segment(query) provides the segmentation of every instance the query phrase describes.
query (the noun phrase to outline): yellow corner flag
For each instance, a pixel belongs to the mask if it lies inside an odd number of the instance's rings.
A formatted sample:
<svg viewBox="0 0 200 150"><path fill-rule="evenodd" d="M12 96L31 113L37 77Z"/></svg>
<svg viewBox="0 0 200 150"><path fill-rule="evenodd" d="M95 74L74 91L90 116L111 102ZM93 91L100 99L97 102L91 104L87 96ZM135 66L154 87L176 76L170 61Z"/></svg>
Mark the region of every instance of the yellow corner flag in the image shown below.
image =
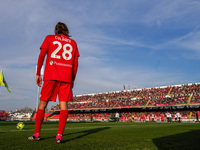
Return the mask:
<svg viewBox="0 0 200 150"><path fill-rule="evenodd" d="M2 69L0 75L0 86L5 86L9 93L10 91L11 94L11 91L9 89L8 85L5 80Z"/></svg>

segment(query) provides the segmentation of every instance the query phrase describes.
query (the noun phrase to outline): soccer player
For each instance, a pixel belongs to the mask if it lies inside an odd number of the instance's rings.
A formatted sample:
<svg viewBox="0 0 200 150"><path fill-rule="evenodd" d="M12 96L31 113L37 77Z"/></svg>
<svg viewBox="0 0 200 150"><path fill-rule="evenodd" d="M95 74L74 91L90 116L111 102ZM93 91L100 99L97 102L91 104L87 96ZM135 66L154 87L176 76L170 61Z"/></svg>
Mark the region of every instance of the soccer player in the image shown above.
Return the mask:
<svg viewBox="0 0 200 150"><path fill-rule="evenodd" d="M118 112L116 112L115 117L117 122L119 122L119 117L120 117Z"/></svg>
<svg viewBox="0 0 200 150"><path fill-rule="evenodd" d="M151 122L151 115L149 113L148 118L149 116L149 122Z"/></svg>
<svg viewBox="0 0 200 150"><path fill-rule="evenodd" d="M151 117L151 121L154 122L154 114L152 112Z"/></svg>
<svg viewBox="0 0 200 150"><path fill-rule="evenodd" d="M162 112L161 117L161 121L164 122L164 114Z"/></svg>
<svg viewBox="0 0 200 150"><path fill-rule="evenodd" d="M70 38L68 28L66 24L58 22L55 27L55 35L47 35L40 48L40 52L38 60L36 76L36 84L41 87L42 83L42 79L40 73L41 67L42 67L45 56L47 57L46 60L44 75L43 80L44 81L41 92L40 97L40 101L36 115L35 124L35 130L33 135L27 139L36 141L40 140L40 133L41 125L43 121L44 117L45 109L49 101L56 102L57 94L60 104L60 113L58 131L56 137L56 143L59 144L62 142L62 137L67 119L68 115L68 107L67 102L72 101L73 97L72 88L73 88L78 66L78 61L79 53L76 42Z"/></svg>
<svg viewBox="0 0 200 150"><path fill-rule="evenodd" d="M181 123L181 116L180 112L178 112L176 113L178 120L178 122Z"/></svg>

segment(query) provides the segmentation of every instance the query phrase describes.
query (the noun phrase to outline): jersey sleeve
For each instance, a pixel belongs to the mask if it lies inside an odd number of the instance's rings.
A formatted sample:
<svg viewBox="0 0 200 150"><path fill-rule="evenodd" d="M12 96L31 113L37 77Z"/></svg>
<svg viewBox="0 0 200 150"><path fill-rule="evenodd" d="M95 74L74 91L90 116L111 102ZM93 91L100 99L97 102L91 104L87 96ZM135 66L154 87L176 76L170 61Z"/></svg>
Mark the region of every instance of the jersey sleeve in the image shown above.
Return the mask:
<svg viewBox="0 0 200 150"><path fill-rule="evenodd" d="M40 75L41 74L41 70L44 60L46 54L48 50L48 36L47 36L42 44L40 48L40 53L38 59L37 68L36 75Z"/></svg>
<svg viewBox="0 0 200 150"><path fill-rule="evenodd" d="M49 42L50 36L48 36L50 35L46 36L41 46L40 45L40 49L46 49L46 51L49 47Z"/></svg>
<svg viewBox="0 0 200 150"><path fill-rule="evenodd" d="M77 44L76 46L76 51L74 61L73 73L72 80L74 81L75 80L78 68L78 59L80 55L78 49Z"/></svg>

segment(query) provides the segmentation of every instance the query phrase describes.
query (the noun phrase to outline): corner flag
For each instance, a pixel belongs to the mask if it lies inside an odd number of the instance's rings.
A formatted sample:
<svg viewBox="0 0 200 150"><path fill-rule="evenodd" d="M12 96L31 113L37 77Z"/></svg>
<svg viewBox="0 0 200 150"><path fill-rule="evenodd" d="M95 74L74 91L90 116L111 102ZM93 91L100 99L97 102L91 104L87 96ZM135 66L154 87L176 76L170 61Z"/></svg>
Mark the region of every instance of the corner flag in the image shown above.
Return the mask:
<svg viewBox="0 0 200 150"><path fill-rule="evenodd" d="M0 75L0 86L5 86L9 93L10 91L11 94L11 91L9 89L8 85L5 80L2 69Z"/></svg>

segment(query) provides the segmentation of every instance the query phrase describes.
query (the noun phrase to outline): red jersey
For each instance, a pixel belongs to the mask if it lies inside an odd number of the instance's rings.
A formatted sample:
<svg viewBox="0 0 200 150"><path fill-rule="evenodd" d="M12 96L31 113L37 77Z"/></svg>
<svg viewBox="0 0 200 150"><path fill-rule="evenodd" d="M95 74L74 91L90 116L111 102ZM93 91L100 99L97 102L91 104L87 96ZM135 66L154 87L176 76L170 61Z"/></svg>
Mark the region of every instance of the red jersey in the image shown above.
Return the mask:
<svg viewBox="0 0 200 150"><path fill-rule="evenodd" d="M43 80L54 80L66 82L71 83L75 78L78 65L78 61L79 53L76 42L72 39L66 36L61 34L62 35L50 35L46 36L46 37L40 48L41 49L40 54L38 60L37 71L36 75L40 75L40 71L46 54L47 54L46 63L45 67Z"/></svg>

